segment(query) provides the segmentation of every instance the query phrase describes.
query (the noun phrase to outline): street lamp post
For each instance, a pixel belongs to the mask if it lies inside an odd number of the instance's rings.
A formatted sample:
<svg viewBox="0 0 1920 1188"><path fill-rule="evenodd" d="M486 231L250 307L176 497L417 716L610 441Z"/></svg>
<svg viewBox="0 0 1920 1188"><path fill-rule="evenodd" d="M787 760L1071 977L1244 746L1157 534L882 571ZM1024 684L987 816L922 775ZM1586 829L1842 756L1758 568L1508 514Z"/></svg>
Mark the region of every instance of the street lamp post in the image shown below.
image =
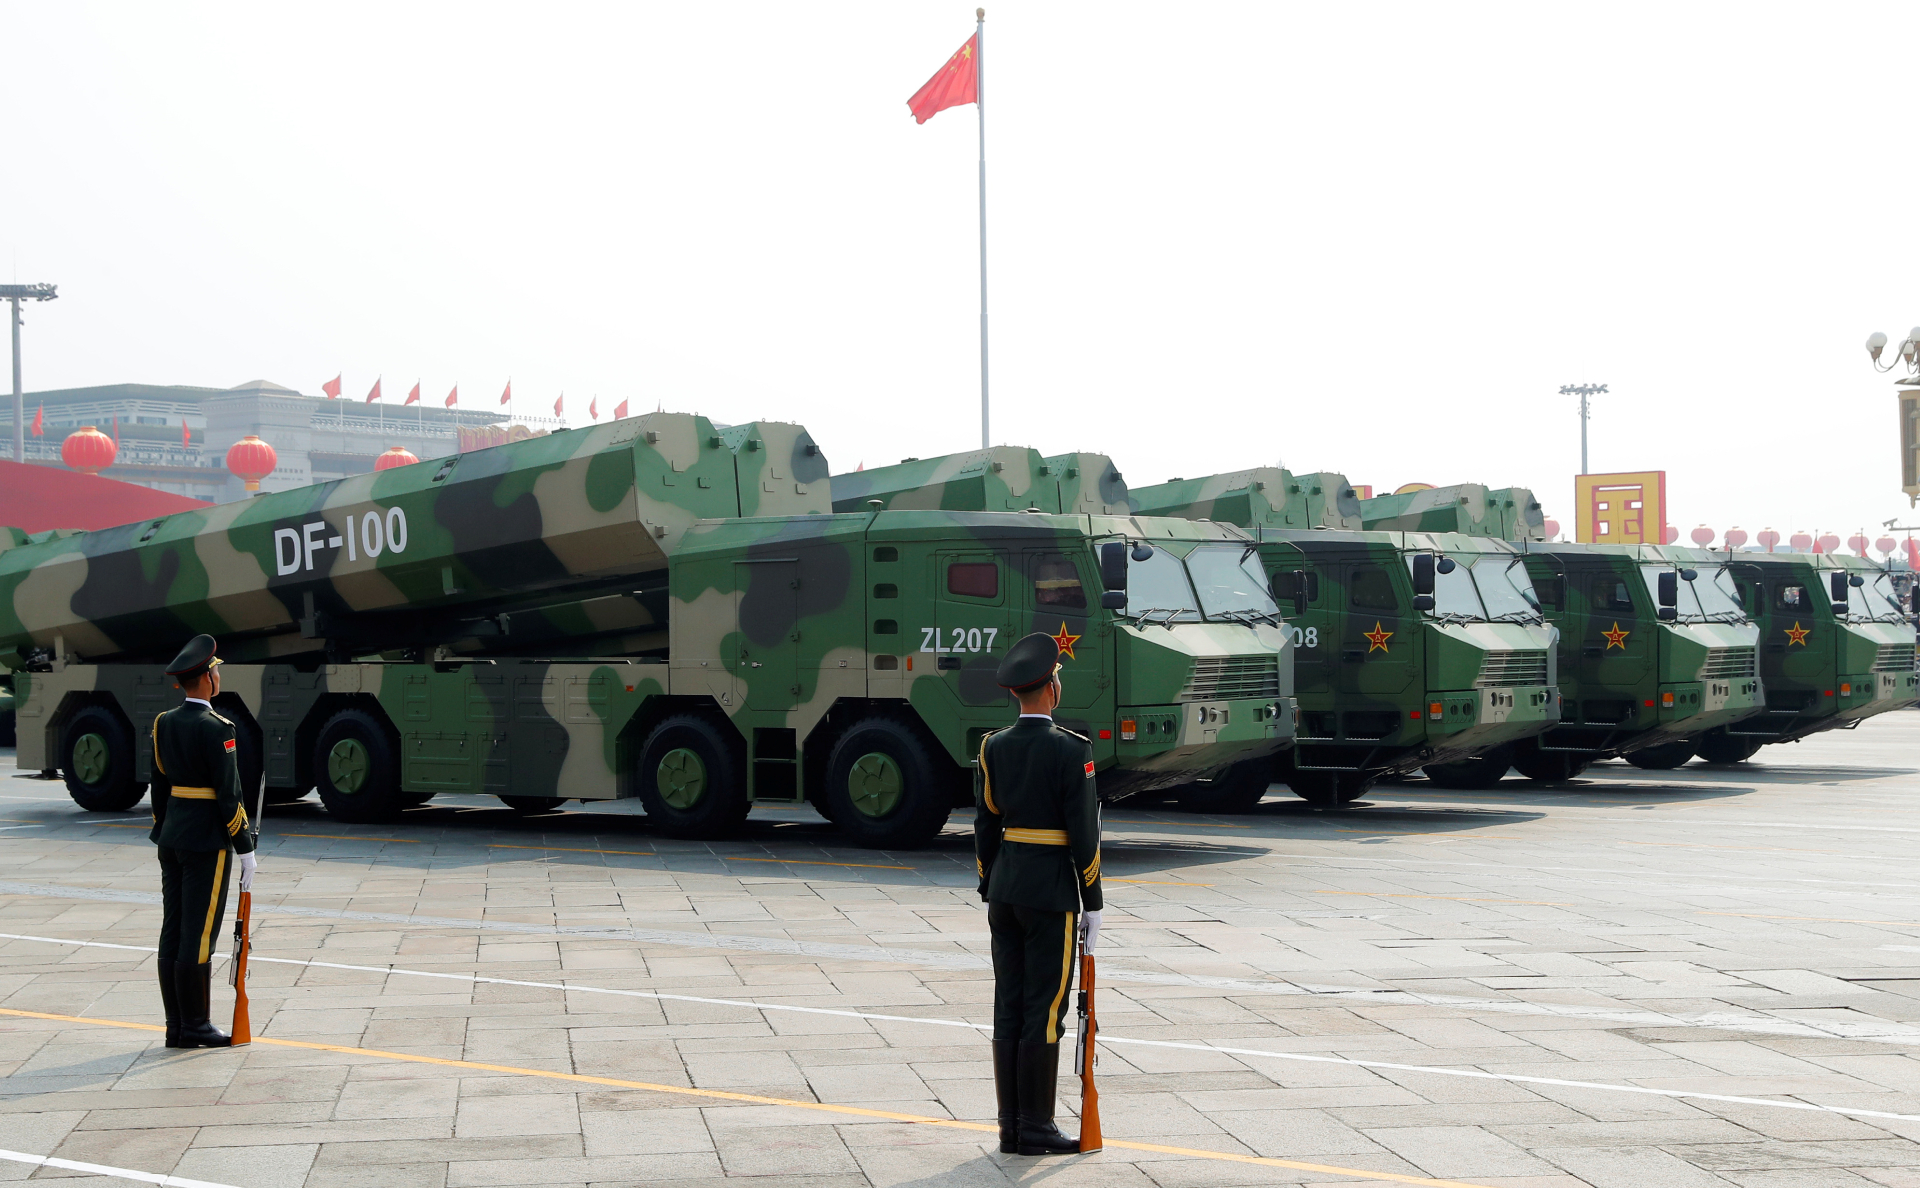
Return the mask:
<svg viewBox="0 0 1920 1188"><path fill-rule="evenodd" d="M1884 333L1874 332L1865 344L1876 370L1884 373L1904 362L1908 376L1896 381L1899 416L1898 438L1901 457L1902 487L1912 503L1920 503L1920 327L1913 327L1898 347L1897 360L1882 364L1881 357L1889 341Z"/></svg>
<svg viewBox="0 0 1920 1188"><path fill-rule="evenodd" d="M57 295L54 284L0 284L0 297L10 301L11 317L13 420L13 461L24 462L24 412L22 388L20 331L21 324L20 305L22 300L45 301L55 299Z"/></svg>
<svg viewBox="0 0 1920 1188"><path fill-rule="evenodd" d="M1608 393L1608 388L1606 384L1594 385L1585 383L1577 385L1563 385L1560 389L1560 394L1577 394L1580 398L1581 459L1580 472L1583 475L1588 473L1587 427L1590 413L1589 404L1589 396Z"/></svg>

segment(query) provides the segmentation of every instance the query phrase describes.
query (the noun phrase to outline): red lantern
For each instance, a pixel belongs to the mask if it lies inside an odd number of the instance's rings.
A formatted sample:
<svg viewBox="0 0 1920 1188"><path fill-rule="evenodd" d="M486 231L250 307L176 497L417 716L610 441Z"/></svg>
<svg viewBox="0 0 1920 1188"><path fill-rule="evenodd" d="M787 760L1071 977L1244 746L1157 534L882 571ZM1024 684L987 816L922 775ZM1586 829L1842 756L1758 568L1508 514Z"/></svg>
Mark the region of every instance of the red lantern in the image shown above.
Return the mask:
<svg viewBox="0 0 1920 1188"><path fill-rule="evenodd" d="M1847 541L1848 547L1861 557L1866 557L1869 545L1869 539L1863 534L1858 533L1849 537Z"/></svg>
<svg viewBox="0 0 1920 1188"><path fill-rule="evenodd" d="M1793 533L1789 539L1790 549L1795 552L1808 552L1813 544L1813 537L1807 533L1802 531Z"/></svg>
<svg viewBox="0 0 1920 1188"><path fill-rule="evenodd" d="M253 434L249 434L229 448L226 457L226 463L230 472L242 479L247 492L257 492L260 488L260 481L275 470L278 456L272 446Z"/></svg>
<svg viewBox="0 0 1920 1188"><path fill-rule="evenodd" d="M1746 543L1748 535L1743 529L1736 527L1728 529L1724 537L1725 546L1730 550L1738 548Z"/></svg>
<svg viewBox="0 0 1920 1188"><path fill-rule="evenodd" d="M378 472L396 467L418 463L421 459L403 447L396 446L390 448L377 457L374 463L374 470Z"/></svg>
<svg viewBox="0 0 1920 1188"><path fill-rule="evenodd" d="M1716 535L1714 530L1704 525L1700 525L1691 531L1690 538L1697 547L1705 548L1711 544Z"/></svg>
<svg viewBox="0 0 1920 1188"><path fill-rule="evenodd" d="M1662 544L1667 545L1672 545L1676 543L1679 537L1679 531L1676 526L1668 525L1663 528Z"/></svg>
<svg viewBox="0 0 1920 1188"><path fill-rule="evenodd" d="M1890 556L1897 549L1898 542L1890 536L1881 536L1875 542L1874 546L1881 554Z"/></svg>
<svg viewBox="0 0 1920 1188"><path fill-rule="evenodd" d="M1902 543L1907 556L1909 567L1920 567L1920 543L1918 543L1910 536Z"/></svg>
<svg viewBox="0 0 1920 1188"><path fill-rule="evenodd" d="M1769 553L1773 552L1781 537L1779 533L1769 527L1761 531L1756 539Z"/></svg>
<svg viewBox="0 0 1920 1188"><path fill-rule="evenodd" d="M1561 528L1557 520L1551 519L1546 519L1544 523L1544 529L1546 537L1550 541L1555 539L1559 536Z"/></svg>
<svg viewBox="0 0 1920 1188"><path fill-rule="evenodd" d="M60 452L63 460L70 468L85 474L94 475L111 466L117 454L117 446L113 439L93 426L86 426L66 437Z"/></svg>
<svg viewBox="0 0 1920 1188"><path fill-rule="evenodd" d="M1841 539L1835 534L1827 533L1819 536L1818 543L1817 552L1830 554L1837 550Z"/></svg>

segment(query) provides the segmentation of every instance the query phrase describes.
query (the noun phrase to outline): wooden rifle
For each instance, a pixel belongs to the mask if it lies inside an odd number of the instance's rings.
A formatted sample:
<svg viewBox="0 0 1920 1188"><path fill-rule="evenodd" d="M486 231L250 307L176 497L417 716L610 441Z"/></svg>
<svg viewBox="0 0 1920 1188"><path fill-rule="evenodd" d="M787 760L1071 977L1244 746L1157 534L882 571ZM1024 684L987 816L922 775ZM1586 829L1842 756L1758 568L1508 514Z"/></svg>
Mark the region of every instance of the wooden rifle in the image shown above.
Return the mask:
<svg viewBox="0 0 1920 1188"><path fill-rule="evenodd" d="M231 1046L249 1045L252 1040L246 978L251 945L251 887L244 887L239 890L235 918L233 950L229 981L235 990L234 1014L231 1030ZM257 853L260 824L259 815L264 813L265 793L263 777L259 796L256 802L257 813L249 823L249 830Z"/></svg>
<svg viewBox="0 0 1920 1188"><path fill-rule="evenodd" d="M1098 1105L1098 1094L1094 1079L1097 1025L1094 1000L1095 982L1095 959L1084 947L1084 925L1079 937L1080 985L1077 1003L1077 1033L1075 1055L1075 1067L1082 1086L1079 1147L1081 1154L1101 1150L1103 1145Z"/></svg>

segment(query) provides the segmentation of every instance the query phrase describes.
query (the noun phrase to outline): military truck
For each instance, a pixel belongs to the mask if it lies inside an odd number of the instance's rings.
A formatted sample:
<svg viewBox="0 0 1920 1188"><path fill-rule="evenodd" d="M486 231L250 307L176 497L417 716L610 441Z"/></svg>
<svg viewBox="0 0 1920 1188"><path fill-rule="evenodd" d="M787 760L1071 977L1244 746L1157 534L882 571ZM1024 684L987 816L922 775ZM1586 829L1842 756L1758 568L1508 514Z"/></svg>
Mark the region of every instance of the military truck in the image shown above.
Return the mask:
<svg viewBox="0 0 1920 1188"><path fill-rule="evenodd" d="M1370 530L1456 532L1511 541L1545 541L1545 519L1542 506L1528 488L1490 489L1480 484L1460 484L1368 498L1359 502L1361 526Z"/></svg>
<svg viewBox="0 0 1920 1188"><path fill-rule="evenodd" d="M1799 554L1686 550L1690 556L1713 559L1728 569L1735 599L1755 621L1760 641L1759 666L1766 693L1763 712L1739 722L1715 728L1696 739L1692 751L1710 763L1737 763L1750 759L1764 744L1794 741L1825 729L1852 728L1867 717L1920 702L1920 672L1915 669L1914 632L1909 617L1915 609L1912 577L1842 554Z"/></svg>
<svg viewBox="0 0 1920 1188"><path fill-rule="evenodd" d="M1067 514L1126 515L1132 513L1126 482L1109 457L1095 453L1074 453L1044 457L1032 448L1001 446L927 459L909 458L896 465L844 473L831 478L834 511L854 512L878 509L920 509L958 511L1040 511Z"/></svg>
<svg viewBox="0 0 1920 1188"><path fill-rule="evenodd" d="M152 758L146 723L179 697L160 667L190 634L214 633L227 661L218 708L237 723L243 778L281 800L316 788L327 811L348 821L380 821L443 793L492 793L517 812L546 812L566 801L638 796L657 829L680 836L725 836L757 802L813 803L859 844L902 848L926 842L961 798L982 734L1008 720L1008 701L991 676L1007 644L1033 629L1056 635L1067 653L1063 721L1085 727L1109 799L1205 776L1284 746L1293 732L1290 646L1258 574L1241 565L1247 537L1230 527L1034 512L830 511L827 461L802 427L765 423L725 428L688 414L657 413L92 533L39 535L0 552L0 660L15 682L22 768L61 778L82 808L122 812L143 796Z"/></svg>
<svg viewBox="0 0 1920 1188"><path fill-rule="evenodd" d="M1558 667L1562 700L1559 720L1542 734L1480 757L1473 764L1440 776L1468 786L1485 786L1502 777L1510 765L1533 780L1568 780L1599 759L1624 755L1629 762L1651 770L1679 765L1692 754L1693 739L1758 712L1765 698L1755 652L1759 634L1740 609L1724 564L1699 558L1694 551L1661 546L1592 545L1557 542L1523 544L1525 563L1542 606L1559 632Z"/></svg>
<svg viewBox="0 0 1920 1188"><path fill-rule="evenodd" d="M1249 527L1292 632L1301 723L1295 746L1269 772L1222 780L1250 808L1273 776L1314 805L1332 806L1359 798L1378 778L1470 758L1541 730L1558 716L1553 631L1535 604L1519 550L1493 539L1456 533L1354 531L1361 502L1344 476L1327 472L1297 477L1277 467L1256 469L1132 490L1140 513L1232 521Z"/></svg>

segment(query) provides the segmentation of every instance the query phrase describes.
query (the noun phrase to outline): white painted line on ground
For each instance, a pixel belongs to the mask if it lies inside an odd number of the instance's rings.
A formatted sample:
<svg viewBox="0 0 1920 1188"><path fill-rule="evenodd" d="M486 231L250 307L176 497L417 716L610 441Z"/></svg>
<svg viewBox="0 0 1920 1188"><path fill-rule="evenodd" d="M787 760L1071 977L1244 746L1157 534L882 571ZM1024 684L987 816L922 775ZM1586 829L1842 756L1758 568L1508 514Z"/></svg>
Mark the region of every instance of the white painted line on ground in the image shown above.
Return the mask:
<svg viewBox="0 0 1920 1188"><path fill-rule="evenodd" d="M1681 1015L1623 1008L1603 1008L1512 999L1491 1000L1386 987L1371 989L1307 983L1283 979L1253 980L1110 967L1102 970L1103 981L1135 985L1208 988L1231 994L1268 994L1356 1002L1374 1006L1433 1006L1472 1012L1579 1019L1634 1027L1702 1027L1743 1033L1807 1038L1839 1038L1905 1046L1920 1046L1920 1029L1886 1022L1855 1024L1826 1020L1804 1023L1756 1013L1714 1012ZM660 929L551 925L317 908L255 903L255 914L401 925L426 928L594 939L836 960L849 960L985 972L992 967L989 956L970 952L939 952ZM159 905L159 894L0 881L0 894L150 905Z"/></svg>
<svg viewBox="0 0 1920 1188"><path fill-rule="evenodd" d="M1573 1080L1322 1055L1280 1052L1212 1044L1140 1039L1112 1035L1101 1032L1100 1043L1209 1052L1276 1060L1320 1063L1507 1082L1711 1101L1831 1113L1857 1117L1920 1122L1920 1115L1820 1105L1805 1102ZM754 1001L493 977L478 975L268 957L255 953L248 959L253 962L521 987L751 1009L958 1028L989 1033L992 1024ZM24 940L70 946L108 948L145 954L157 951L152 948L103 942L0 933L0 939Z"/></svg>
<svg viewBox="0 0 1920 1188"><path fill-rule="evenodd" d="M1840 824L1828 822L1745 822L1717 819L1712 822L1716 828L1766 828L1808 830L1863 831L1910 834L1920 832L1920 827L1905 827ZM1662 824L1680 827L1695 827L1701 822L1667 817L1655 820L1616 818L1595 818L1605 822L1631 822L1639 824Z"/></svg>
<svg viewBox="0 0 1920 1188"><path fill-rule="evenodd" d="M0 1160L80 1172L177 1188L233 1188L231 1186L163 1174L150 1173L64 1159L5 1150L0 1150Z"/></svg>

